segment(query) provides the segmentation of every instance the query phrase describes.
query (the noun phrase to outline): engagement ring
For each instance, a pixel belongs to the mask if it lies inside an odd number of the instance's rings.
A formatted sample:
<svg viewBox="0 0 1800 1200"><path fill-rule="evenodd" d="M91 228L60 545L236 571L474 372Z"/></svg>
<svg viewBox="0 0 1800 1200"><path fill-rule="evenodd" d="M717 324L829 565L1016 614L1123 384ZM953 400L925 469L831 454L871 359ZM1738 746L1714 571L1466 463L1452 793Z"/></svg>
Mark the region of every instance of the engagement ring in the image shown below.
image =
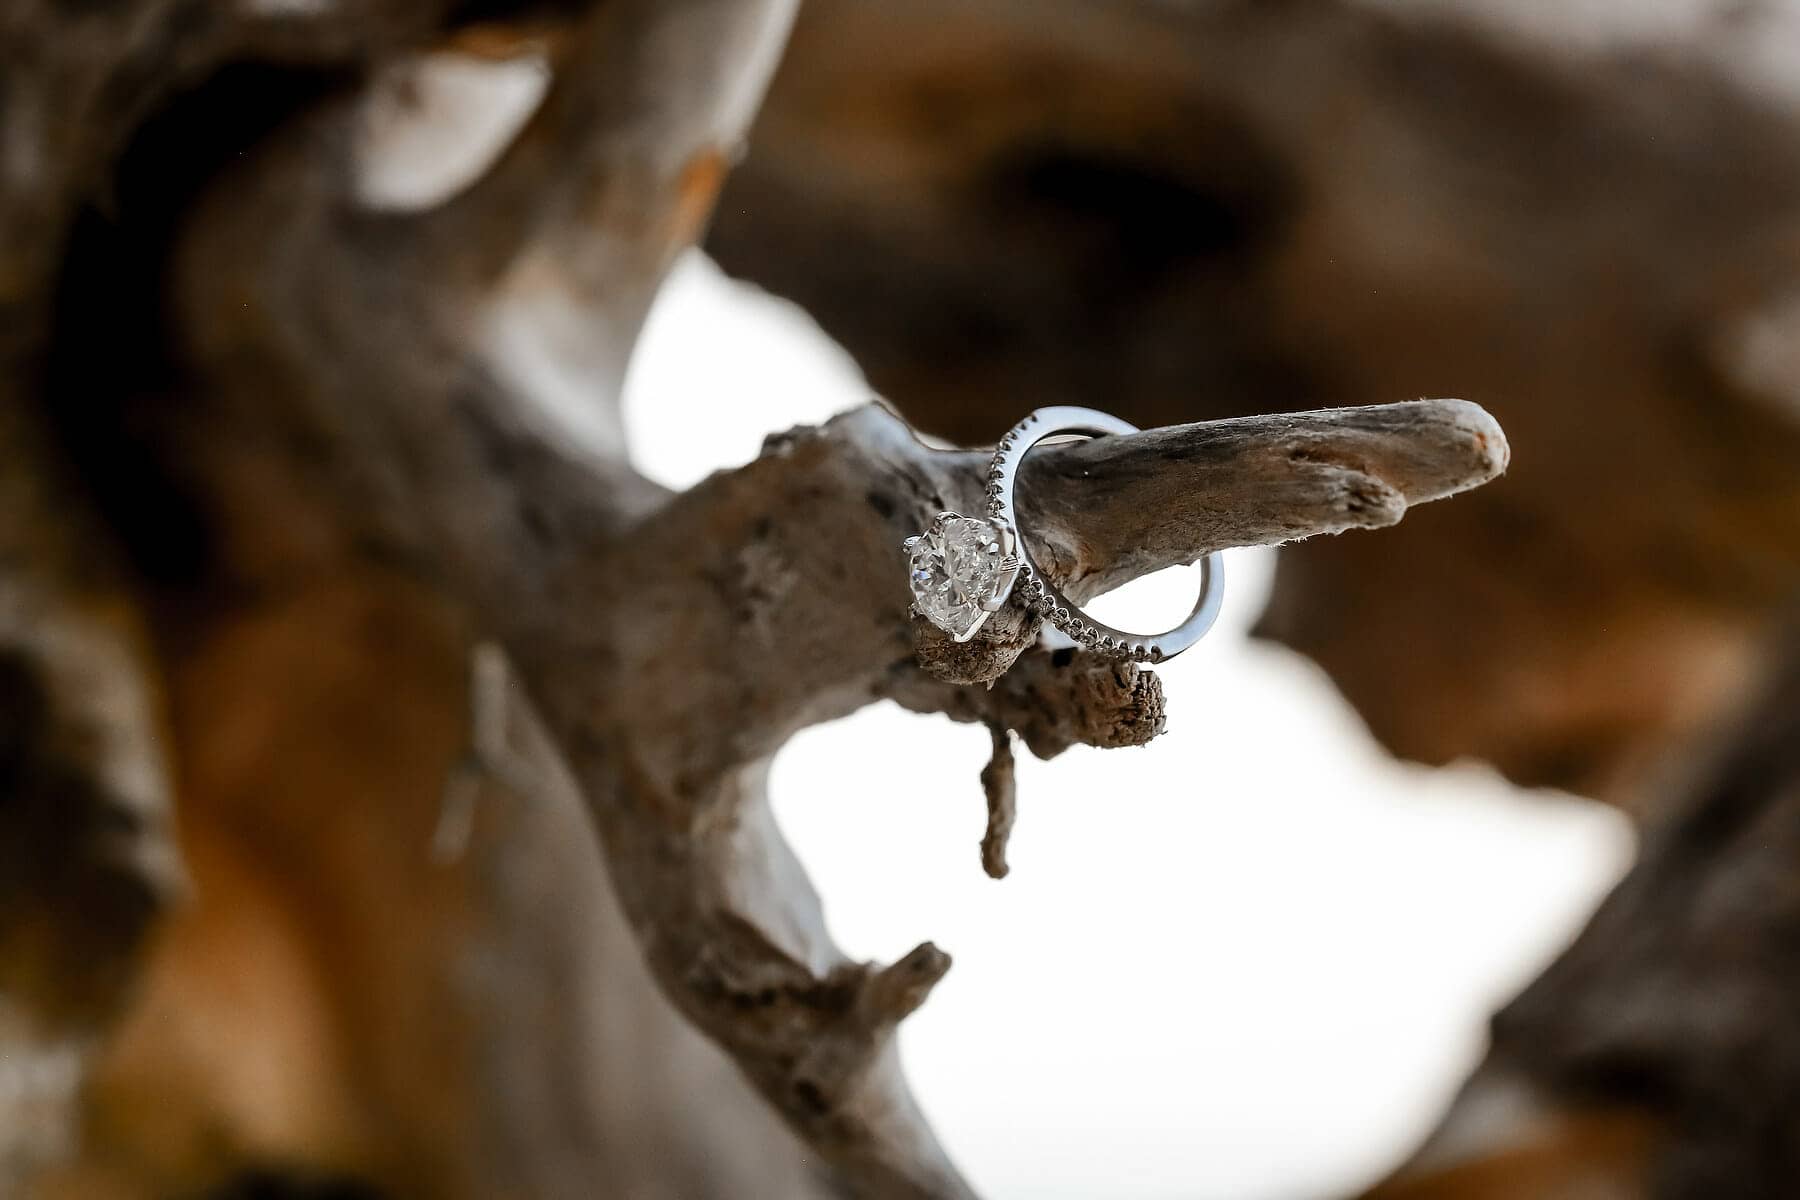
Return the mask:
<svg viewBox="0 0 1800 1200"><path fill-rule="evenodd" d="M905 540L914 611L960 642L969 640L1017 587L1024 602L1081 647L1108 655L1140 661L1163 661L1195 644L1215 622L1223 599L1222 557L1215 551L1200 561L1200 595L1190 616L1175 628L1158 635L1129 634L1093 619L1066 598L1033 561L1018 529L1013 497L1017 470L1027 452L1045 439L1071 435L1095 437L1136 432L1135 426L1108 414L1080 407L1049 407L1030 413L999 441L989 467L987 513L981 518L941 512L925 533Z"/></svg>

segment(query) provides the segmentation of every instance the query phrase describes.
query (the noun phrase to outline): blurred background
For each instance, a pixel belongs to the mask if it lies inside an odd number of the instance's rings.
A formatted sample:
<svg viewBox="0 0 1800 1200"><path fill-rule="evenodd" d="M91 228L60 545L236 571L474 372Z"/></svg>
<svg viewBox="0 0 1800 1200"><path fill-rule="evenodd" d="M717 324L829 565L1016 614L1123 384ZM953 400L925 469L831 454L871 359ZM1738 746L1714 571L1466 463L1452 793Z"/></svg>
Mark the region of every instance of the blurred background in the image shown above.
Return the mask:
<svg viewBox="0 0 1800 1200"><path fill-rule="evenodd" d="M1164 670L1169 731L1146 747L1022 758L1011 877L981 874L983 729L878 703L809 727L741 768L755 810L762 785L848 956L890 963L930 938L957 960L899 1040L923 1112L979 1194L1013 1199L1777 1200L1800 1185L1800 5L1788 0L916 0L343 0L74 4L0 0L0 1193L57 1200L607 1196L635 1200L839 1196L831 1129L792 1132L645 967L636 881L614 877L556 705L630 703L630 679L527 687L542 628L501 647L493 628L556 590L506 587L505 570L568 551L570 529L627 540L686 490L759 458L766 437L880 399L934 445L984 446L1034 406L1080 403L1146 426L1453 395L1486 407L1513 446L1506 476L1381 530L1231 552L1220 629ZM1145 629L1180 611L1191 580L1177 569L1103 599L1100 614ZM569 662L603 661L617 611L575 631ZM637 705L683 735L681 695Z"/></svg>

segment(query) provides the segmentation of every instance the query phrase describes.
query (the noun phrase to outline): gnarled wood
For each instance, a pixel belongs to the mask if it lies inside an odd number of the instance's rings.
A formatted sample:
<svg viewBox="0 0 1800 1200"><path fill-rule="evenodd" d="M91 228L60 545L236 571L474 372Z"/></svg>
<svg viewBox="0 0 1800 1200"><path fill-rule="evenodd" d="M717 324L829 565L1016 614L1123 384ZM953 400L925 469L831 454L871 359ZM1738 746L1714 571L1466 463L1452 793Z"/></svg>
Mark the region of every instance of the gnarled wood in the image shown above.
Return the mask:
<svg viewBox="0 0 1800 1200"><path fill-rule="evenodd" d="M769 758L795 731L885 696L1018 732L1032 750L1142 743L1163 725L1156 676L1137 667L1032 651L1036 622L1013 604L971 652L987 657L950 663L910 617L897 543L943 508L977 506L984 454L927 449L893 413L874 405L770 440L757 460L675 496L639 477L617 441L573 439L519 356L535 300L577 305L584 339L526 338L588 395L611 431L629 347L669 260L694 238L779 48L793 6L783 0L607 0L552 41L548 95L486 175L434 208L377 211L361 202L354 150L364 94L356 76L324 79L241 155L236 146L164 244L169 272L146 281L174 338L141 373L99 371L97 382L132 397L133 446L191 506L211 556L189 576L159 583L162 641L191 653L231 626L194 596L301 605L268 661L304 651L303 629L345 582L352 614L383 588L355 579L373 559L418 590L420 614L504 647L552 748L593 816L622 911L662 993L718 1046L843 1183L866 1196L964 1196L969 1192L914 1106L898 1068L893 1033L950 965L929 942L888 966L849 962L827 937L816 897L771 818L764 781ZM1408 506L1487 481L1506 465L1505 439L1481 409L1451 400L1166 429L1033 455L1020 486L1051 575L1081 595L1211 550L1391 524ZM301 755L334 689L321 684L238 760L197 732L185 755L223 775ZM362 1157L357 1133L331 1126L325 1150L405 1181L440 1167ZM439 736L446 713L414 695L443 669L440 645L394 685ZM403 771L366 774L416 803L442 736ZM82 404L96 381L65 360L60 400ZM147 542L167 532L158 513L115 510ZM312 35L289 31L333 62L328 5ZM366 45L390 43L377 5ZM240 45L286 45L269 29ZM328 681L334 658L304 661ZM1021 385L1019 409L1043 398Z"/></svg>

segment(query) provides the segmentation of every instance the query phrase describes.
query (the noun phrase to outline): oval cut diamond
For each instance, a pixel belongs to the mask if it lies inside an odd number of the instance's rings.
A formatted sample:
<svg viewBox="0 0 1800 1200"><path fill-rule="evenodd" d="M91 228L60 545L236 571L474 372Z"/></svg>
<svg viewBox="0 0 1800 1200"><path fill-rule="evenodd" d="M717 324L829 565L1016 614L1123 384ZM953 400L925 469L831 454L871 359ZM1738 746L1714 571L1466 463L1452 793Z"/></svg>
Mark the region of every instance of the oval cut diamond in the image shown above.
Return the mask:
<svg viewBox="0 0 1800 1200"><path fill-rule="evenodd" d="M1018 571L1018 560L1011 553L1011 536L989 520L944 513L927 533L908 541L910 583L917 611L957 640L967 640L993 610L998 608Z"/></svg>

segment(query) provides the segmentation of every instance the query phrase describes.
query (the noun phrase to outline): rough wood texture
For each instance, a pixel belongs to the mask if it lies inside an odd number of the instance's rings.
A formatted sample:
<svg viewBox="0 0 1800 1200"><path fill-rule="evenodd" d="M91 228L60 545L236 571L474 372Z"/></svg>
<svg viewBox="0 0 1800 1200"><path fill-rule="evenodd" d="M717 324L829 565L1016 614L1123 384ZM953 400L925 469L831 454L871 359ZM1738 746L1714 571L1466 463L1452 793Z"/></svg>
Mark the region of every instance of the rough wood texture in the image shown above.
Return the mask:
<svg viewBox="0 0 1800 1200"><path fill-rule="evenodd" d="M1027 459L1019 477L1018 506L1035 559L1056 577L1077 604L1141 575L1197 559L1196 545L1213 548L1280 543L1357 528L1380 528L1396 523L1409 506L1450 495L1500 475L1509 462L1509 446L1495 421L1477 406L1453 399L1217 421L1042 448ZM919 621L920 659L930 673L952 682L985 683L997 678L1036 636L1036 627L1017 605L987 623L978 639L959 644ZM988 455L975 452L960 465L968 475L982 474ZM979 511L979 493L956 500L959 511Z"/></svg>
<svg viewBox="0 0 1800 1200"><path fill-rule="evenodd" d="M1358 0L1170 4L1149 0L935 0L903 5L809 2L707 244L725 267L797 300L854 354L876 388L923 429L968 443L999 435L1016 415L999 397L1103 407L1145 426L1315 404L1450 393L1482 403L1505 425L1521 457L1503 486L1426 515L1388 538L1330 540L1284 555L1262 631L1319 660L1389 748L1431 763L1478 756L1525 783L1564 786L1633 806L1644 769L1714 717L1750 675L1764 624L1800 584L1800 378L1790 354L1799 268L1800 87L1765 50L1792 43L1792 4L1661 7Z"/></svg>

